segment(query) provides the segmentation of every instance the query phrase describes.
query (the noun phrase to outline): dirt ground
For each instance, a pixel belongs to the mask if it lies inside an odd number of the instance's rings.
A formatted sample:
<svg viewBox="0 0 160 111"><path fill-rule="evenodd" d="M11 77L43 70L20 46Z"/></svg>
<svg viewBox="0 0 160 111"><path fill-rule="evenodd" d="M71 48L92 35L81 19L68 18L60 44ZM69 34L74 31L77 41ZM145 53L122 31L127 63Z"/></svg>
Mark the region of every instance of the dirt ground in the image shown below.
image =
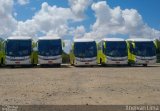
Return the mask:
<svg viewBox="0 0 160 111"><path fill-rule="evenodd" d="M85 104L94 105L119 105L128 104L132 105L143 104L160 104L160 65L156 64L156 65L148 67L88 67L75 67L64 65L60 68L0 68L0 105L6 104L12 105L87 105Z"/></svg>

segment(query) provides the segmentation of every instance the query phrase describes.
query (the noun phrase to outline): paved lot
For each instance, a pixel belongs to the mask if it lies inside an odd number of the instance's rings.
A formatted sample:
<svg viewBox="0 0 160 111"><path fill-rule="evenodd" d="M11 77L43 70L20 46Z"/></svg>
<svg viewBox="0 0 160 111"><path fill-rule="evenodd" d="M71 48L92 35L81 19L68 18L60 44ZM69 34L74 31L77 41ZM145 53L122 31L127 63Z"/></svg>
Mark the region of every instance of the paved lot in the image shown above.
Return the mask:
<svg viewBox="0 0 160 111"><path fill-rule="evenodd" d="M109 105L114 104L118 105L125 104L160 104L160 65L157 64L153 66L147 67L75 67L63 65L62 68L0 68L0 104L28 105L39 105L43 104L52 105L83 105L87 104L92 105Z"/></svg>

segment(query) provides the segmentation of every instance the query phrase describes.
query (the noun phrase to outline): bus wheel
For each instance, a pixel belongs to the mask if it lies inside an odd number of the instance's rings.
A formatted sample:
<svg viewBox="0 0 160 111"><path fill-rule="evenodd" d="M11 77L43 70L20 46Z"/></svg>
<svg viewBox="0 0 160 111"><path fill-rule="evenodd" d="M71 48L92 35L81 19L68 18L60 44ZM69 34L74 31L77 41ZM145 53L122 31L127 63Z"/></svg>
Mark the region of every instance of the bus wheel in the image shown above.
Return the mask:
<svg viewBox="0 0 160 111"><path fill-rule="evenodd" d="M100 57L100 63L102 66L102 59Z"/></svg>
<svg viewBox="0 0 160 111"><path fill-rule="evenodd" d="M61 64L58 64L55 66L60 67L61 67Z"/></svg>
<svg viewBox="0 0 160 111"><path fill-rule="evenodd" d="M10 68L15 68L15 66L14 65L10 65Z"/></svg>
<svg viewBox="0 0 160 111"><path fill-rule="evenodd" d="M36 64L32 64L31 67L36 67L38 65Z"/></svg>
<svg viewBox="0 0 160 111"><path fill-rule="evenodd" d="M102 67L103 66L104 68L105 65L102 61L101 57L100 59L100 63Z"/></svg>
<svg viewBox="0 0 160 111"><path fill-rule="evenodd" d="M3 57L0 62L0 66L4 65L3 64Z"/></svg>
<svg viewBox="0 0 160 111"><path fill-rule="evenodd" d="M143 64L144 67L147 67L147 64Z"/></svg>
<svg viewBox="0 0 160 111"><path fill-rule="evenodd" d="M35 65L35 60L33 58L32 61L31 67L34 67L38 65L36 63Z"/></svg>
<svg viewBox="0 0 160 111"><path fill-rule="evenodd" d="M128 63L128 66L132 66L132 64L130 63Z"/></svg>
<svg viewBox="0 0 160 111"><path fill-rule="evenodd" d="M3 57L1 60L1 64L3 65L4 64Z"/></svg>

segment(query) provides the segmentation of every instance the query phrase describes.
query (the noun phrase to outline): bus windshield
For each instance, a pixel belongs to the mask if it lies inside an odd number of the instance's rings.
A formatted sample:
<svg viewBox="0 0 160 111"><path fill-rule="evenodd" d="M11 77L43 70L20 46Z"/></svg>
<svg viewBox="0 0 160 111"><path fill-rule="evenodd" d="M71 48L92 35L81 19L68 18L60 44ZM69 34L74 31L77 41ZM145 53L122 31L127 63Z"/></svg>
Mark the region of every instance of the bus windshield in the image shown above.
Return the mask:
<svg viewBox="0 0 160 111"><path fill-rule="evenodd" d="M38 51L39 55L44 56L55 56L63 54L62 53L62 49L61 40L39 40L38 45Z"/></svg>
<svg viewBox="0 0 160 111"><path fill-rule="evenodd" d="M92 57L96 57L97 55L97 51L96 42L75 42L74 45L74 53L76 57L85 58Z"/></svg>
<svg viewBox="0 0 160 111"><path fill-rule="evenodd" d="M116 57L123 57L127 56L127 45L125 41L115 41L111 42L106 42L106 51L105 52L107 56Z"/></svg>
<svg viewBox="0 0 160 111"><path fill-rule="evenodd" d="M8 40L6 43L6 55L9 56L18 57L27 56L31 55L32 47L32 41L30 40Z"/></svg>
<svg viewBox="0 0 160 111"><path fill-rule="evenodd" d="M156 50L153 42L152 41L150 42L135 42L135 53L137 56L141 56L146 57L155 56L156 54Z"/></svg>

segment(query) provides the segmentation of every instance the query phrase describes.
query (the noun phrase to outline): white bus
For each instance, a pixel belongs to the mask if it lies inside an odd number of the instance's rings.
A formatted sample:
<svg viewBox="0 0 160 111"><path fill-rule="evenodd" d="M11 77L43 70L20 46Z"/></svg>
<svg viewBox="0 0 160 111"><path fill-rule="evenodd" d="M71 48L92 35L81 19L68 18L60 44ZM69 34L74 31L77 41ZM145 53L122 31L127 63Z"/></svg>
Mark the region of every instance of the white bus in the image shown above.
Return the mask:
<svg viewBox="0 0 160 111"><path fill-rule="evenodd" d="M38 64L43 65L52 65L54 64L60 66L62 63L62 41L59 37L53 38L55 37L40 37L38 40L37 44L38 46Z"/></svg>
<svg viewBox="0 0 160 111"><path fill-rule="evenodd" d="M118 65L127 65L128 63L128 55L127 50L128 52L127 48L127 44L125 40L121 38L106 38L102 40L101 40L98 45L98 60L101 65L105 64Z"/></svg>
<svg viewBox="0 0 160 111"><path fill-rule="evenodd" d="M149 39L139 38L135 38L131 39L127 39L127 43L129 44L128 57L130 65L131 64L139 64L145 66L147 66L149 64L155 64L157 59L156 56L156 46L153 40Z"/></svg>
<svg viewBox="0 0 160 111"><path fill-rule="evenodd" d="M91 39L75 39L73 43L71 52L70 53L70 61L71 65L79 66L83 66L90 65L88 66L97 65L97 45L95 40Z"/></svg>
<svg viewBox="0 0 160 111"><path fill-rule="evenodd" d="M7 65L13 65L11 66L18 65L33 65L34 63L34 53L32 49L33 49L32 44L33 44L32 39L33 38L29 37L16 36L14 37L10 37L5 40L4 45L5 49L4 60L4 64Z"/></svg>

